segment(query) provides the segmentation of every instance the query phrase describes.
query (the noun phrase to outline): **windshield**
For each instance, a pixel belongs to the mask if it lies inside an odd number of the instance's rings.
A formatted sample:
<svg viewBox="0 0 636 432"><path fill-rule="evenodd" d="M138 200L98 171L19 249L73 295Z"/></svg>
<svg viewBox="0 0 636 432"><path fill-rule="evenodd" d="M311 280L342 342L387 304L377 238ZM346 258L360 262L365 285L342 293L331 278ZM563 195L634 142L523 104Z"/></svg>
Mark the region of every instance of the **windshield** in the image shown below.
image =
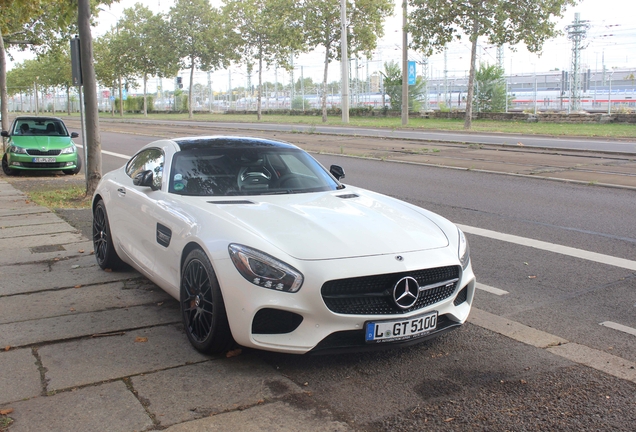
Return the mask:
<svg viewBox="0 0 636 432"><path fill-rule="evenodd" d="M305 152L299 149L277 148L206 148L202 149L186 150L176 153L173 160L169 186L169 192L183 195L206 196L259 195L268 194L300 193L335 190L340 186L325 170L321 165Z"/></svg>
<svg viewBox="0 0 636 432"><path fill-rule="evenodd" d="M68 136L68 132L62 121L54 119L19 119L15 121L12 133L14 135L24 135L53 136Z"/></svg>

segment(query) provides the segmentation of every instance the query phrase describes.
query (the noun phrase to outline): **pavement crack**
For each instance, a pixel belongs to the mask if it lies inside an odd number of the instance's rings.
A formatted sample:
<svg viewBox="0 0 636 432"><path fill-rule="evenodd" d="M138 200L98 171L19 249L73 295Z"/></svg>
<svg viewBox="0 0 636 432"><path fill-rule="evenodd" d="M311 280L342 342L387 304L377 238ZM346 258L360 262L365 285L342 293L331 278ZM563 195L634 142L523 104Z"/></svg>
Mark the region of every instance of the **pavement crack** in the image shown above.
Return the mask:
<svg viewBox="0 0 636 432"><path fill-rule="evenodd" d="M37 367L40 374L40 380L42 388L41 396L48 396L48 381L49 381L46 377L46 372L48 372L47 368L43 366L42 360L39 354L37 345L31 348L32 353L36 360L35 363Z"/></svg>
<svg viewBox="0 0 636 432"><path fill-rule="evenodd" d="M157 418L156 415L151 412L149 408L151 403L148 399L141 396L138 393L134 388L134 386L130 377L122 378L122 382L126 385L127 388L139 402L142 406L149 417L153 423L154 426L156 427L160 426L160 422Z"/></svg>

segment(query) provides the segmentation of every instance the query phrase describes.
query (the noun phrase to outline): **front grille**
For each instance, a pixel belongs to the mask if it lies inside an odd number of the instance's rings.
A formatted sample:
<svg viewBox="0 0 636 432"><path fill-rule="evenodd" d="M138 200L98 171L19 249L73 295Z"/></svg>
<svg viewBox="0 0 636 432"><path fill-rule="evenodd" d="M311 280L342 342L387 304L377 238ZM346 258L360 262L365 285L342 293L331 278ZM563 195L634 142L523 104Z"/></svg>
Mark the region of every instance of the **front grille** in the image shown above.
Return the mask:
<svg viewBox="0 0 636 432"><path fill-rule="evenodd" d="M267 309L262 309L257 312L252 323L252 334L283 334L292 332L303 322L303 317L295 313L276 309L266 308Z"/></svg>
<svg viewBox="0 0 636 432"><path fill-rule="evenodd" d="M460 266L449 266L437 268L398 273L377 275L329 281L322 286L321 293L326 306L335 313L360 315L405 314L426 307L449 298L455 291L457 282L447 284L419 292L417 301L411 308L403 310L396 305L393 299L392 290L396 283L404 277L409 276L414 278L420 287L458 279L460 275Z"/></svg>
<svg viewBox="0 0 636 432"><path fill-rule="evenodd" d="M61 150L53 150L43 151L36 149L26 149L26 151L29 155L34 156L57 156L60 154Z"/></svg>
<svg viewBox="0 0 636 432"><path fill-rule="evenodd" d="M25 162L21 162L21 167L29 168L52 169L60 169L69 168L66 164L66 162L56 163L39 163Z"/></svg>

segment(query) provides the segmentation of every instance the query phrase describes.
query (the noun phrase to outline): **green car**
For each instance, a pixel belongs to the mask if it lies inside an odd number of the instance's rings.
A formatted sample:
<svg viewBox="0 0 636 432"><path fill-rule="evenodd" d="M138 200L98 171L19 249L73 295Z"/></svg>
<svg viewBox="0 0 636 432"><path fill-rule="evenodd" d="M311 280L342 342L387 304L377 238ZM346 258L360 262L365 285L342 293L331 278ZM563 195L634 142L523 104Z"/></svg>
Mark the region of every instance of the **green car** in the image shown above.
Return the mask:
<svg viewBox="0 0 636 432"><path fill-rule="evenodd" d="M23 171L43 170L52 171L61 171L65 174L74 175L81 171L81 161L75 144L72 139L80 136L75 132L70 134L61 119L54 117L28 116L21 116L15 118L9 131L2 131L1 135L8 138L6 151L2 159L2 170L7 175L17 175Z"/></svg>

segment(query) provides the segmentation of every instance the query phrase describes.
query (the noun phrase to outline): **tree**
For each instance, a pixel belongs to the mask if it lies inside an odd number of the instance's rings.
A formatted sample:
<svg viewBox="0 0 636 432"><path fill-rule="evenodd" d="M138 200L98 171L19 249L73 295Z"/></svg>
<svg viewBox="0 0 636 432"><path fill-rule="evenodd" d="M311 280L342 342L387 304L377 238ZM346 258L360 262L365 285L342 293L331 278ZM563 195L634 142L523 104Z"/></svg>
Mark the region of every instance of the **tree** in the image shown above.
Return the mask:
<svg viewBox="0 0 636 432"><path fill-rule="evenodd" d="M400 65L396 61L384 62L385 71L381 73L384 79L384 92L389 96L390 100L391 109L398 111L402 109L402 73ZM409 110L418 111L422 108L419 100L424 91L425 82L422 77L417 77L415 85L408 85Z"/></svg>
<svg viewBox="0 0 636 432"><path fill-rule="evenodd" d="M209 0L177 0L169 12L170 22L169 28L172 39L164 34L164 41L173 41L172 45L180 60L180 68L190 69L190 82L188 100L189 119L193 116L192 93L194 71L197 67L206 71L210 71L229 66L230 61L235 58L235 54L232 33L228 28L227 22L220 10L211 6ZM169 46L164 49L173 49Z"/></svg>
<svg viewBox="0 0 636 432"><path fill-rule="evenodd" d="M557 34L556 21L550 21L554 17L562 17L567 6L575 4L577 0L408 0L411 7L408 29L412 37L412 46L428 55L441 50L447 43L467 36L471 42L471 55L467 103L464 128L470 130L472 123L472 109L474 90L477 44L479 36L487 36L490 43L496 45L525 43L530 52L539 52L545 42Z"/></svg>
<svg viewBox="0 0 636 432"><path fill-rule="evenodd" d="M69 115L71 111L70 100L70 90L73 85L72 78L70 52L68 43L54 46L38 57L38 68L40 72L40 82L44 85L52 87L54 91L59 87L66 89L67 99L67 111ZM55 103L53 103L53 113L55 113Z"/></svg>
<svg viewBox="0 0 636 432"><path fill-rule="evenodd" d="M504 73L504 69L496 65L492 65L481 63L479 68L476 72L475 77L476 86L474 102L478 112L504 112L506 107L507 91Z"/></svg>
<svg viewBox="0 0 636 432"><path fill-rule="evenodd" d="M327 87L328 67L330 62L335 59L340 59L341 23L340 10L340 0L305 0L300 2L299 6L304 12L305 39L308 50L319 46L325 49L323 82L322 91L322 121L327 122ZM378 38L383 36L383 26L385 18L392 14L394 4L393 0L356 0L354 4L348 0L347 5L347 13L349 33L348 37L349 53L352 57L359 53L363 53L370 57L372 52L376 47Z"/></svg>
<svg viewBox="0 0 636 432"><path fill-rule="evenodd" d="M262 79L263 64L270 66L277 64L289 69L289 60L294 50L300 50L302 46L302 35L297 13L296 0L228 0L224 11L229 18L236 35L240 39L239 50L242 60L248 63L248 67L255 60L258 66L257 120L261 120L261 98L263 86Z"/></svg>
<svg viewBox="0 0 636 432"><path fill-rule="evenodd" d="M123 17L118 21L117 32L112 39L111 49L112 55L116 58L126 58L128 69L134 74L141 76L143 83L143 113L147 117L147 81L150 76L164 77L173 76L178 73L179 65L179 59L175 52L170 45L171 41L164 36L168 33L168 25L161 14L156 15L148 8L140 4L135 4L134 8L128 8L123 11Z"/></svg>

